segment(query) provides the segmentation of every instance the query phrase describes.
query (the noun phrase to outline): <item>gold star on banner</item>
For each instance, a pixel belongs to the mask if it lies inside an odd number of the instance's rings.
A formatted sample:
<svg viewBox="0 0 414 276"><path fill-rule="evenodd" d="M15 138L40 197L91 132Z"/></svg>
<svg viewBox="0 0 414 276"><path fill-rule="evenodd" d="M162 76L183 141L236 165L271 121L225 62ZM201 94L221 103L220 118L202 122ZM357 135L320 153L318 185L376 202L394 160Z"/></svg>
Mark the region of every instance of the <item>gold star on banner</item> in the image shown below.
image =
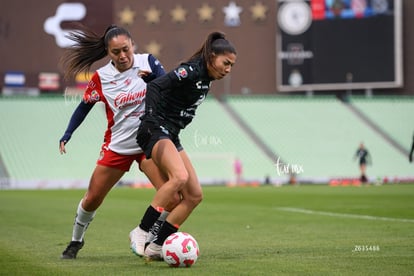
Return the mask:
<svg viewBox="0 0 414 276"><path fill-rule="evenodd" d="M203 22L207 22L212 20L214 11L214 8L210 7L209 5L204 3L197 11L199 16L199 20Z"/></svg>
<svg viewBox="0 0 414 276"><path fill-rule="evenodd" d="M119 13L120 23L124 25L132 25L134 21L135 13L134 11L129 8L131 7L126 7L121 11Z"/></svg>
<svg viewBox="0 0 414 276"><path fill-rule="evenodd" d="M176 23L184 23L186 19L185 20L187 12L181 5L177 5L170 13L172 18L172 21Z"/></svg>
<svg viewBox="0 0 414 276"><path fill-rule="evenodd" d="M160 22L161 12L161 11L156 8L157 7L151 6L145 13L146 21L147 23L152 24L156 24Z"/></svg>
<svg viewBox="0 0 414 276"><path fill-rule="evenodd" d="M250 8L250 9L252 13L252 18L256 21L262 21L266 19L266 13L268 9L267 7L260 2L256 2L256 4Z"/></svg>
<svg viewBox="0 0 414 276"><path fill-rule="evenodd" d="M162 45L155 41L151 41L150 43L145 46L145 48L146 52L150 53L156 57L160 57L161 53Z"/></svg>

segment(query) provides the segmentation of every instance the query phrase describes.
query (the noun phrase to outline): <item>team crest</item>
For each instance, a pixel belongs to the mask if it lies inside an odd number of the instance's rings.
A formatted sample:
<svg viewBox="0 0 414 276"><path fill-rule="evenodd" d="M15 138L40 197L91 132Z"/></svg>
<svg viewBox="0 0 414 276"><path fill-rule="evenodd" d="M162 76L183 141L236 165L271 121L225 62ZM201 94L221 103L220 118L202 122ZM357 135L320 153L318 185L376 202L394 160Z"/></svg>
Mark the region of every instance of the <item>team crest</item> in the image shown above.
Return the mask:
<svg viewBox="0 0 414 276"><path fill-rule="evenodd" d="M94 102L95 102L99 101L100 97L98 92L95 90L94 89L91 93L90 100Z"/></svg>
<svg viewBox="0 0 414 276"><path fill-rule="evenodd" d="M131 81L132 81L131 78L127 78L124 83L126 86L130 85Z"/></svg>
<svg viewBox="0 0 414 276"><path fill-rule="evenodd" d="M95 90L94 90L89 94L85 94L83 99L85 103L94 103L99 101L100 99L99 93Z"/></svg>
<svg viewBox="0 0 414 276"><path fill-rule="evenodd" d="M186 69L182 67L179 67L181 68L177 68L179 69L175 71L176 74L179 79L186 78L188 75L188 73Z"/></svg>

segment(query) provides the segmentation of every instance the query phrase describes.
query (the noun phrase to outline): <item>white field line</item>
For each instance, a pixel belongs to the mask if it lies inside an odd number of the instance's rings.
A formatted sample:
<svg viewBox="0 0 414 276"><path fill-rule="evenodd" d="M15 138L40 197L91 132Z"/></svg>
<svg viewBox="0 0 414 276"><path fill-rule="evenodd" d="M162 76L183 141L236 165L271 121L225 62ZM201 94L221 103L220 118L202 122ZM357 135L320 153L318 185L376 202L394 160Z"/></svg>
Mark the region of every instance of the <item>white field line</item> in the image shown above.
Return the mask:
<svg viewBox="0 0 414 276"><path fill-rule="evenodd" d="M320 211L316 211L305 209L289 207L279 207L275 209L282 211L300 213L314 215L319 215L335 217L342 217L347 218L362 219L371 220L386 221L399 222L410 223L414 223L414 219L391 218L387 217L381 217L365 215L350 214L342 213L337 213Z"/></svg>

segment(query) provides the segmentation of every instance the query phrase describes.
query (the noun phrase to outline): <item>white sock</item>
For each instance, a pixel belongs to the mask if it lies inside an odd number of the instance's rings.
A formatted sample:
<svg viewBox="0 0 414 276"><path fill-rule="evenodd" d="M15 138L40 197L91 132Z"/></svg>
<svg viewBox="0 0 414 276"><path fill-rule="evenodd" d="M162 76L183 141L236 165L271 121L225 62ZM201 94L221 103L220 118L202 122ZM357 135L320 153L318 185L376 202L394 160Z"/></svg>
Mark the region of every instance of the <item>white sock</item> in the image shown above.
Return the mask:
<svg viewBox="0 0 414 276"><path fill-rule="evenodd" d="M96 211L90 211L92 212L85 211L82 207L82 203L83 199L82 199L79 204L77 210L76 216L74 221L73 228L72 241L82 241L84 237L86 231L90 223L93 219L95 215Z"/></svg>

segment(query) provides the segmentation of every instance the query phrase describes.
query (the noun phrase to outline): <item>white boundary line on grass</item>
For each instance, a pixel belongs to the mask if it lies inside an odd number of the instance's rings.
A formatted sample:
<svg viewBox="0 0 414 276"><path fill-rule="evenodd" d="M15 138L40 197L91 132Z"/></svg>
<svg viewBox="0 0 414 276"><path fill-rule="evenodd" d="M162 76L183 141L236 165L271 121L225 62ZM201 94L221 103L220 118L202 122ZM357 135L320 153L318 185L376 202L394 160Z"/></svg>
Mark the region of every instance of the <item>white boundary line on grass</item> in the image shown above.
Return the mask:
<svg viewBox="0 0 414 276"><path fill-rule="evenodd" d="M282 211L299 213L315 215L320 215L336 217L354 218L358 219L377 220L386 221L401 222L410 223L414 223L414 219L403 219L397 218L381 217L365 215L350 214L342 213L337 213L320 211L316 211L305 209L289 207L279 207L275 209Z"/></svg>

